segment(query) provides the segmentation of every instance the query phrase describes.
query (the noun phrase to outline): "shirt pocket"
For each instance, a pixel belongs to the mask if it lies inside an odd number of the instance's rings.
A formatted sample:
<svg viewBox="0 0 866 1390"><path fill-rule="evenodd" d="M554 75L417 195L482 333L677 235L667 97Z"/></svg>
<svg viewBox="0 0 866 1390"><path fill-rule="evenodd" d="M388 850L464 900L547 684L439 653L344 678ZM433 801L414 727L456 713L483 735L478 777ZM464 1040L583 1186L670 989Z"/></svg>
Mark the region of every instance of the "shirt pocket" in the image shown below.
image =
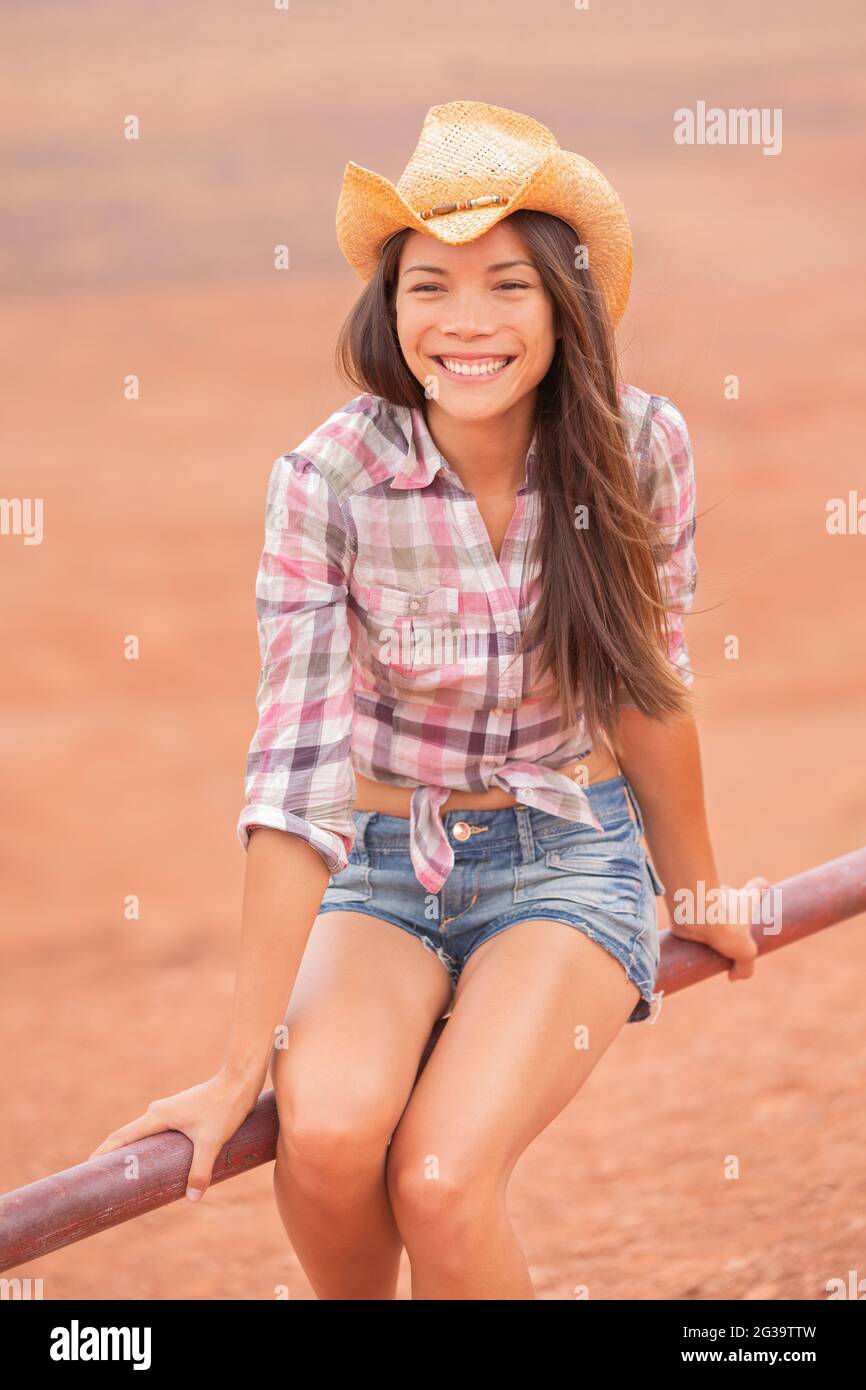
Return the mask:
<svg viewBox="0 0 866 1390"><path fill-rule="evenodd" d="M459 588L452 586L439 586L423 592L376 584L360 588L359 596L366 609L366 625L373 668L393 683L407 685L414 689L433 689L465 669L464 645L459 612Z"/></svg>

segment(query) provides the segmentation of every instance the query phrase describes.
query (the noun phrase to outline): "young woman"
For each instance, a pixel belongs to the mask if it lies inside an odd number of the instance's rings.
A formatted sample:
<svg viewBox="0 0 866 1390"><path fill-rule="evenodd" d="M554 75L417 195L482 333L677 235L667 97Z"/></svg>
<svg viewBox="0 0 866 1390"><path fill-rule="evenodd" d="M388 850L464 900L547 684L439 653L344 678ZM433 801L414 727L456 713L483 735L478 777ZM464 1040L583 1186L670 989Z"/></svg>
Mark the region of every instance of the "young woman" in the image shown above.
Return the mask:
<svg viewBox="0 0 866 1390"><path fill-rule="evenodd" d="M696 578L694 460L684 419L672 401L618 381L613 333L628 296L632 247L622 203L602 175L530 118L476 102L433 107L399 185L348 164L337 218L340 247L368 282L340 337L338 363L361 391L272 467L257 590L262 669L239 836L248 853L238 982L226 1059L206 1083L157 1102L94 1152L170 1127L194 1140L189 1196L205 1192L218 1151L256 1102L271 1064L280 1128L274 1187L282 1220L315 1292L324 1299L393 1299L402 1248L410 1257L413 1299L532 1299L530 1275L505 1210L506 1183L521 1153L574 1096L624 1024L648 1018L659 959L655 896L665 894L677 934L707 942L732 961L731 979L751 976L756 949L746 925L709 926L675 909L675 891L720 888L705 812L683 616L691 606ZM418 1063L435 1022L448 1021L419 1078Z"/></svg>

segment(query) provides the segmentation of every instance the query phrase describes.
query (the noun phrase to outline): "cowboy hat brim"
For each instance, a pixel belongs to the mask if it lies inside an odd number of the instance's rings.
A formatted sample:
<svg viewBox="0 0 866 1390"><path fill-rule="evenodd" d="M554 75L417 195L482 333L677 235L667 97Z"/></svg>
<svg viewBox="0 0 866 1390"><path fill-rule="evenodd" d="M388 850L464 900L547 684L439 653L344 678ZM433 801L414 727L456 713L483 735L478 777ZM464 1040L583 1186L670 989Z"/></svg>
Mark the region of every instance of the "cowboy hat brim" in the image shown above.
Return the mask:
<svg viewBox="0 0 866 1390"><path fill-rule="evenodd" d="M388 179L349 160L346 166L337 207L336 234L342 254L366 282L375 273L385 241L396 232L408 226L445 244L460 245L476 239L519 208L529 208L554 215L570 225L587 251L587 262L604 296L614 327L620 321L628 299L633 265L632 236L623 203L603 174L588 159L557 147L509 197L508 204L454 212L430 221L421 218Z"/></svg>

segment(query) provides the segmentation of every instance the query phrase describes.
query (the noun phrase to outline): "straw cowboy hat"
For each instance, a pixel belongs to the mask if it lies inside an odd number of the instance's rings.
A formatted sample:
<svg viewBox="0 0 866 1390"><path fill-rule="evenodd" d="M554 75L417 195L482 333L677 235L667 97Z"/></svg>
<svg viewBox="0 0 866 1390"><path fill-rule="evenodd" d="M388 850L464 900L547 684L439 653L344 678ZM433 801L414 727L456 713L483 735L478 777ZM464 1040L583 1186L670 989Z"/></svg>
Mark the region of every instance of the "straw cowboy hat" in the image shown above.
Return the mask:
<svg viewBox="0 0 866 1390"><path fill-rule="evenodd" d="M417 146L396 185L382 176L350 161L346 165L337 208L336 225L338 245L349 263L366 281L375 273L385 241L397 231L408 226L454 246L472 241L519 208L529 208L555 215L570 225L587 251L588 265L603 292L614 327L620 321L628 298L632 268L632 241L628 220L621 199L601 172L586 158L562 149L549 129L529 116L480 102L456 101L429 108Z"/></svg>

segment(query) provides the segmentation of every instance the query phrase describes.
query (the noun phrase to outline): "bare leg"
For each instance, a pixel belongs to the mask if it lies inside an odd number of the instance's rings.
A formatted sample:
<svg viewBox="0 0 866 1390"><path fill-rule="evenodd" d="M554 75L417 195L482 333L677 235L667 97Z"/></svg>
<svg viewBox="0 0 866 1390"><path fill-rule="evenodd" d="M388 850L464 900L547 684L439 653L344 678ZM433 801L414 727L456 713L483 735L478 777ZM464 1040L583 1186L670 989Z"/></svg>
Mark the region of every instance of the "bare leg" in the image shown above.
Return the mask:
<svg viewBox="0 0 866 1390"><path fill-rule="evenodd" d="M454 1009L397 1126L387 1156L387 1180L393 1211L411 1261L413 1299L534 1299L528 1267L506 1213L505 1196L508 1179L521 1153L575 1095L629 1016L640 994L617 960L581 932L564 923L540 920L517 924L483 944L468 961L456 990Z"/></svg>
<svg viewBox="0 0 866 1390"><path fill-rule="evenodd" d="M309 938L287 1012L288 1047L274 1050L271 1068L280 1123L274 1178L276 1202L287 1233L316 1294L323 1299L394 1299L403 1242L393 1219L385 1183L387 1144L410 1095L423 1049L435 1021L448 1005L452 987L443 963L395 924L348 911L318 915Z"/></svg>

